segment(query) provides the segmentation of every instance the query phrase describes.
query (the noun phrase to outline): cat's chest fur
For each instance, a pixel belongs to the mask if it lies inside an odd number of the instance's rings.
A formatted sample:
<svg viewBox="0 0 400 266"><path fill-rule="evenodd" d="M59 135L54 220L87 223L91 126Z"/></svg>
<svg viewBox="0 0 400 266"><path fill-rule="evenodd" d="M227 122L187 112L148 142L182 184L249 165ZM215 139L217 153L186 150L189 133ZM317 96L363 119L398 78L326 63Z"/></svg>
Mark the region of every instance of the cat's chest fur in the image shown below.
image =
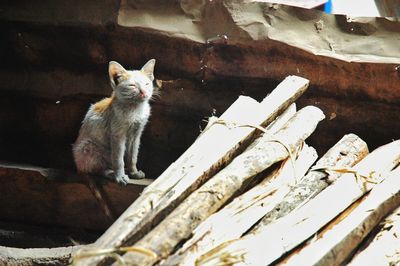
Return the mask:
<svg viewBox="0 0 400 266"><path fill-rule="evenodd" d="M119 129L123 131L130 130L134 131L146 124L150 115L150 106L148 102L143 102L137 105L134 105L128 108L124 106L117 104L113 105L111 110L113 118L112 121L113 121L112 125L115 129Z"/></svg>

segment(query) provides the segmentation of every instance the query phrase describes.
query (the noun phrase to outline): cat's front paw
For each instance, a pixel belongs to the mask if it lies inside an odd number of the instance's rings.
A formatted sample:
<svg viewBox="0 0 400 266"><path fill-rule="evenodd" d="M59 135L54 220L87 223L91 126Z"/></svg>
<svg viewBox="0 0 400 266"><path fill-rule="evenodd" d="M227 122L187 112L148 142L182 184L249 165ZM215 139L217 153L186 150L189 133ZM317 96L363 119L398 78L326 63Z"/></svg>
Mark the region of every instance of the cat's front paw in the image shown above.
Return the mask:
<svg viewBox="0 0 400 266"><path fill-rule="evenodd" d="M132 171L128 173L128 176L133 179L144 179L145 177L145 173L143 171L139 170L137 171Z"/></svg>
<svg viewBox="0 0 400 266"><path fill-rule="evenodd" d="M115 175L114 179L115 179L118 184L126 186L129 181L129 179L128 175L124 174L118 174L120 175Z"/></svg>

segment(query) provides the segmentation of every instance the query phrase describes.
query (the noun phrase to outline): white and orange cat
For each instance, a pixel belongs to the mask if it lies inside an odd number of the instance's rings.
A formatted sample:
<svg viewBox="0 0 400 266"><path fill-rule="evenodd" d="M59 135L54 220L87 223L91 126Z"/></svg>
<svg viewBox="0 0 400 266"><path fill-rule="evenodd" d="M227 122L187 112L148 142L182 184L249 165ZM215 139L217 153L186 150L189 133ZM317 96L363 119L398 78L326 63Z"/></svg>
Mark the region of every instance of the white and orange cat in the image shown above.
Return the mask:
<svg viewBox="0 0 400 266"><path fill-rule="evenodd" d="M136 167L141 136L150 115L150 108L149 101L153 94L154 89L153 85L155 60L151 59L139 70L127 71L119 63L112 61L109 64L109 74L111 85L113 92L110 98L106 98L92 105L89 109L84 119L77 139L73 146L73 154L78 172L85 174L99 174L109 178L115 179L119 184L127 184L129 177L134 178L144 178L145 174Z"/></svg>

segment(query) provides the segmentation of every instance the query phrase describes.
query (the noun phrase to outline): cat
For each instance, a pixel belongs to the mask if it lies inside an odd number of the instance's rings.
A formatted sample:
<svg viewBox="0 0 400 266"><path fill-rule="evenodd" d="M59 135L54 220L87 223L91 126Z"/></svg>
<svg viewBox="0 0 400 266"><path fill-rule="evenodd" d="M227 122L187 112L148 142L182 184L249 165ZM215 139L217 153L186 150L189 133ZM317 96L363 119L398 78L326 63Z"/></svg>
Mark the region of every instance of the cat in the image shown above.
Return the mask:
<svg viewBox="0 0 400 266"><path fill-rule="evenodd" d="M141 136L144 128L148 121L150 114L150 106L149 101L152 97L155 88L153 87L155 59L151 59L139 70L128 71L121 65L113 60L109 64L109 77L113 91L111 96L91 105L82 123L77 139L73 145L73 155L78 172L84 174L92 174L101 175L112 179L121 184L126 185L130 178L135 178L140 179L145 177L144 172L137 169L137 161Z"/></svg>

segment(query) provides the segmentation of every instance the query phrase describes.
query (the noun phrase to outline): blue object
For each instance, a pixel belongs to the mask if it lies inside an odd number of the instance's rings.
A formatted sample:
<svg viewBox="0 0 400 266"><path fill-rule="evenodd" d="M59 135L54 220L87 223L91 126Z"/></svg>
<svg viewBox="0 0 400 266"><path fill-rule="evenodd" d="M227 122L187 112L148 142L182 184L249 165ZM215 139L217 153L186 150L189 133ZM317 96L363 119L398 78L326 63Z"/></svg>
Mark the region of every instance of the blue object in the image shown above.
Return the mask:
<svg viewBox="0 0 400 266"><path fill-rule="evenodd" d="M332 13L332 0L327 0L329 1L325 3L324 8L324 12L330 14Z"/></svg>

